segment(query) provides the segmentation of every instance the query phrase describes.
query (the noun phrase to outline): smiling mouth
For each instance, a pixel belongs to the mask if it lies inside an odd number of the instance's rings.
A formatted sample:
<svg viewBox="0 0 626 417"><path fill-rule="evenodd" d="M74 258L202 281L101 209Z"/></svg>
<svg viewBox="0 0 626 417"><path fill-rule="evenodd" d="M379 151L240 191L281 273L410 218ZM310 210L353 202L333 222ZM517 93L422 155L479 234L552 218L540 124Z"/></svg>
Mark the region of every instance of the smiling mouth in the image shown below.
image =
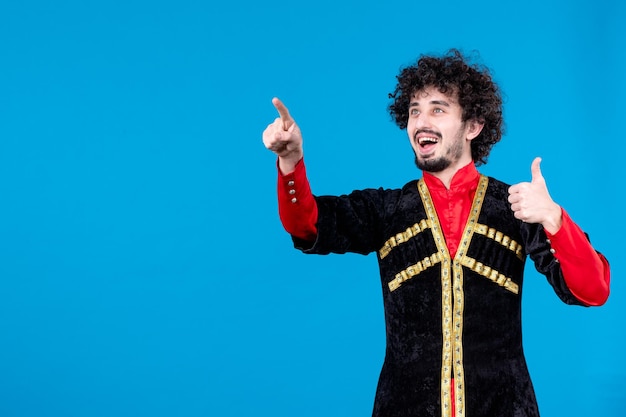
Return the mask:
<svg viewBox="0 0 626 417"><path fill-rule="evenodd" d="M438 139L434 137L419 137L421 138L417 138L417 142L421 147L425 147L429 145L436 144L438 143Z"/></svg>
<svg viewBox="0 0 626 417"><path fill-rule="evenodd" d="M414 142L418 145L419 149L422 153L427 153L433 150L434 146L438 144L440 139L438 134L434 132L426 131L417 131L414 137Z"/></svg>

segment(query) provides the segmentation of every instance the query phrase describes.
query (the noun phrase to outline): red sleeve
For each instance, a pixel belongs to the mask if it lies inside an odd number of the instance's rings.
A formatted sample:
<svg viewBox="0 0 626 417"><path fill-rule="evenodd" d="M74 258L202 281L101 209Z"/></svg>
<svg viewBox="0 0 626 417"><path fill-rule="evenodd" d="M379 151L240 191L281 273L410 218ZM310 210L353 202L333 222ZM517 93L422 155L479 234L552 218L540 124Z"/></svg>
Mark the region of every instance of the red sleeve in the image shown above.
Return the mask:
<svg viewBox="0 0 626 417"><path fill-rule="evenodd" d="M573 221L566 212L562 209L562 226L554 235L546 232L552 247L555 256L560 263L566 284L574 296L584 303L590 306L598 306L604 304L609 296L610 270L607 259L593 248L583 232Z"/></svg>
<svg viewBox="0 0 626 417"><path fill-rule="evenodd" d="M306 174L306 170L303 159L297 163L294 171L284 176L278 168L279 177L278 180L278 201L279 215L284 228L289 233L294 236L307 241L315 241L317 236L317 229L316 225L318 214L317 204L312 194Z"/></svg>

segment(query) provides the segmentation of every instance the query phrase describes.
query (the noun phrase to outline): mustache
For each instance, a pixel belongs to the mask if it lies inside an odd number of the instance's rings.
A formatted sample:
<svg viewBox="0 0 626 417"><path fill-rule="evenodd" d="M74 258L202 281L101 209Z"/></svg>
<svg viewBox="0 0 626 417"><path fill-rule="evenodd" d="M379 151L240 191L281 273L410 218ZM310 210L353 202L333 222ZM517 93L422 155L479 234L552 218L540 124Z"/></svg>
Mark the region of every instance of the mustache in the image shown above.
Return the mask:
<svg viewBox="0 0 626 417"><path fill-rule="evenodd" d="M422 133L425 133L430 134L440 139L442 139L442 135L439 133L435 131L427 129L419 129L421 130L417 130L414 134L414 140L416 140L418 135Z"/></svg>

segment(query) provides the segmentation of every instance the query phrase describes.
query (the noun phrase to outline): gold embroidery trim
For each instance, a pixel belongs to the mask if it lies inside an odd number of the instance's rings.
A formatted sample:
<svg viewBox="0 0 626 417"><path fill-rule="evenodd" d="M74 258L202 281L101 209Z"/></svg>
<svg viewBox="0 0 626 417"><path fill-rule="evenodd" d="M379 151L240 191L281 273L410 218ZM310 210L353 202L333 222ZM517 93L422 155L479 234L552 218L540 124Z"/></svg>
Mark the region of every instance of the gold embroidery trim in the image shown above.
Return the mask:
<svg viewBox="0 0 626 417"><path fill-rule="evenodd" d="M483 264L475 259L465 255L461 261L462 265L483 276L489 279L502 287L515 294L519 294L519 286L509 278L488 266Z"/></svg>
<svg viewBox="0 0 626 417"><path fill-rule="evenodd" d="M452 285L450 276L451 268L450 269L451 260L442 231L428 188L422 178L418 182L418 188L426 213L431 225L432 234L436 244L438 252L441 257L441 270L442 304L442 336L443 340L442 353L441 388L441 411L443 417L451 417L451 379L453 363L453 352L452 348L453 328L453 302Z"/></svg>
<svg viewBox="0 0 626 417"><path fill-rule="evenodd" d="M481 175L479 181L466 225L463 232L461 241L452 265L453 282L454 304L453 329L454 359L453 366L455 389L455 409L456 413L455 417L465 417L465 390L463 356L463 345L462 341L463 333L464 293L463 284L464 279L461 259L465 257L470 242L482 207L488 184L488 177Z"/></svg>
<svg viewBox="0 0 626 417"><path fill-rule="evenodd" d="M419 274L425 270L438 263L442 261L440 253L436 252L430 256L425 258L421 261L409 267L397 274L396 274L394 279L388 283L390 291L394 291L404 282L410 279Z"/></svg>
<svg viewBox="0 0 626 417"><path fill-rule="evenodd" d="M394 248L416 236L423 231L430 228L430 222L423 218L421 221L408 228L403 232L398 233L387 240L379 251L379 256L381 260L388 255L391 251Z"/></svg>
<svg viewBox="0 0 626 417"><path fill-rule="evenodd" d="M389 285L391 290L393 282L398 281L396 288L403 282L418 274L436 262L441 262L442 304L442 335L443 339L441 379L441 417L465 417L465 389L463 355L463 317L464 309L463 270L464 266L488 278L509 291L518 294L519 290L518 285L502 274L466 255L473 233L484 235L512 251L518 258L523 259L523 250L520 244L500 232L477 222L488 186L488 178L481 175L468 220L464 229L459 247L452 263L434 206L428 190L423 180L418 181L418 189L423 202L438 252L415 265L399 273ZM455 416L451 416L451 379L453 375L455 386ZM394 247L390 239L383 248L389 243L390 248Z"/></svg>
<svg viewBox="0 0 626 417"><path fill-rule="evenodd" d="M474 232L493 240L515 253L515 254L520 260L524 260L524 256L523 249L522 245L517 242L509 237L505 235L501 232L495 229L482 224L477 223L474 227Z"/></svg>

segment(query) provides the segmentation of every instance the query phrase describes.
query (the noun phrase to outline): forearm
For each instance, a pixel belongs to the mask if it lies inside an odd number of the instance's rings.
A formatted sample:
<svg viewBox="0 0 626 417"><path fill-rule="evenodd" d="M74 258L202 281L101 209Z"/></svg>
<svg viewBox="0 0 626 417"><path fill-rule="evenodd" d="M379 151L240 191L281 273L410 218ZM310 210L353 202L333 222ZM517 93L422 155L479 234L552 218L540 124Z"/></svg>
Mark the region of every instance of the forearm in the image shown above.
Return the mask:
<svg viewBox="0 0 626 417"><path fill-rule="evenodd" d="M574 296L584 303L590 306L598 306L604 304L609 295L610 273L609 264L605 257L597 252L592 246L582 230L572 221L563 209L562 214L562 225L556 233L552 234L546 231L556 258L560 264L566 284Z"/></svg>
<svg viewBox="0 0 626 417"><path fill-rule="evenodd" d="M278 163L279 176L278 181L278 205L280 218L284 228L287 232L296 237L308 241L315 241L317 234L317 229L316 225L318 214L317 204L312 194L306 174L306 170L303 159L294 164L291 171L283 171L281 164L281 158L279 158Z"/></svg>

